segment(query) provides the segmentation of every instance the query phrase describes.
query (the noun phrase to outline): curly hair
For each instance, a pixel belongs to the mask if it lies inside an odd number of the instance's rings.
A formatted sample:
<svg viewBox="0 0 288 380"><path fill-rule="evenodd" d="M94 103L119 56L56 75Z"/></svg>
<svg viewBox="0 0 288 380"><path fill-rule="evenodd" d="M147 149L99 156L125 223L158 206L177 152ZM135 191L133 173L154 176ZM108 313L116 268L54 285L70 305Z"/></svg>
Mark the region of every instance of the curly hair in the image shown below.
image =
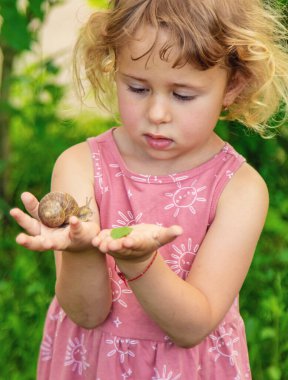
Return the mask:
<svg viewBox="0 0 288 380"><path fill-rule="evenodd" d="M115 85L114 80L118 51L134 38L136 31L143 25L152 26L157 31L164 28L169 33L169 37L159 51L160 58L167 61L172 48L176 47L178 55L172 67L180 67L188 63L201 70L206 70L216 65L220 65L228 70L231 79L238 72L246 78L247 84L222 118L229 120L236 120L264 136L269 130L272 116L281 109L284 121L288 113L288 68L287 31L276 3L258 0L180 0L112 0L107 10L94 12L82 29L75 47L74 58L74 70L79 89L84 89L81 77L81 66L85 71L85 75L91 84L97 102L112 110L115 104ZM156 43L157 33L155 42L146 53L148 60Z"/></svg>

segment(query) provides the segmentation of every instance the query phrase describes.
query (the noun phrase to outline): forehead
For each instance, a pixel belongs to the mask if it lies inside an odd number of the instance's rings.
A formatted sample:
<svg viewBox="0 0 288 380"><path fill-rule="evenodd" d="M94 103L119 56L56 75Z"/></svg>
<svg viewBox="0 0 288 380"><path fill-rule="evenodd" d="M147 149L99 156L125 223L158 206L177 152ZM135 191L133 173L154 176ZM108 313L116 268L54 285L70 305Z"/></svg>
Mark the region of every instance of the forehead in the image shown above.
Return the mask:
<svg viewBox="0 0 288 380"><path fill-rule="evenodd" d="M145 25L138 28L133 38L129 39L129 41L117 51L117 59L120 60L138 61L145 62L147 66L152 63L154 64L159 59L172 65L177 59L180 52L177 46L170 44L170 35L169 31L163 28L157 29L149 25Z"/></svg>

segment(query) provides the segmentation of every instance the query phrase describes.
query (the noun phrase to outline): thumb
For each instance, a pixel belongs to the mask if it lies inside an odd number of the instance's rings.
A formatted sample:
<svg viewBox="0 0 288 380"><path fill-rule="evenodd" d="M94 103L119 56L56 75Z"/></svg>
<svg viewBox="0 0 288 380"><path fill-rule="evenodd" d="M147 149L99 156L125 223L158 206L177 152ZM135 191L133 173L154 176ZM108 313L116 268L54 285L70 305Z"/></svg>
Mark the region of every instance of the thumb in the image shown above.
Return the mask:
<svg viewBox="0 0 288 380"><path fill-rule="evenodd" d="M156 237L159 242L160 245L163 245L168 243L172 241L183 233L183 228L178 225L174 225L166 228L161 228L159 232Z"/></svg>
<svg viewBox="0 0 288 380"><path fill-rule="evenodd" d="M39 220L38 213L38 207L39 203L37 199L32 193L28 192L23 192L21 195L21 199L28 213L34 218Z"/></svg>

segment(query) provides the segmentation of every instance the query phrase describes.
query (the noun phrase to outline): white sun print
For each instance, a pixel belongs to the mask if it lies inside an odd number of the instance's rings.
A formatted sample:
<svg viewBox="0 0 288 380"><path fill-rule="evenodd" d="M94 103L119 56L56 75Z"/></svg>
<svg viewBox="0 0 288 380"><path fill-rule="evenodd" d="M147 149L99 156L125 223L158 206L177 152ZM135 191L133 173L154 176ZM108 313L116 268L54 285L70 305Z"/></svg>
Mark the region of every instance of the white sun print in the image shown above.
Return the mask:
<svg viewBox="0 0 288 380"><path fill-rule="evenodd" d="M103 194L109 190L108 187L109 186L104 186L103 181L103 175L101 165L101 156L99 152L95 152L92 154L92 158L94 161L94 175L95 181L97 181L102 194Z"/></svg>
<svg viewBox="0 0 288 380"><path fill-rule="evenodd" d="M169 264L171 269L177 274L179 274L186 278L190 270L192 262L199 248L199 244L196 244L193 248L192 245L192 239L188 237L188 242L187 247L183 244L182 243L179 247L173 244L172 247L174 251L175 252L170 255L174 259L166 260L164 261L168 264Z"/></svg>
<svg viewBox="0 0 288 380"><path fill-rule="evenodd" d="M139 175L139 177L137 176L131 176L131 179L137 182L152 184L155 183L162 183L162 179L157 176L153 175Z"/></svg>
<svg viewBox="0 0 288 380"><path fill-rule="evenodd" d="M113 338L115 339L107 339L106 342L108 345L112 345L113 349L107 353L107 356L110 357L117 355L119 356L120 363L124 363L126 357L131 356L129 357L134 357L136 356L134 352L129 349L131 345L136 345L140 342L138 340L134 340L116 337Z"/></svg>
<svg viewBox="0 0 288 380"><path fill-rule="evenodd" d="M124 175L120 168L121 167L117 164L112 164L114 163L110 164L109 163L109 167L111 167L113 169L117 170L116 174L115 172L115 177L120 177Z"/></svg>
<svg viewBox="0 0 288 380"><path fill-rule="evenodd" d="M235 173L230 170L227 170L226 173L226 175L230 180L233 176L234 174Z"/></svg>
<svg viewBox="0 0 288 380"><path fill-rule="evenodd" d="M64 366L72 366L72 371L75 372L76 370L79 375L82 375L84 370L85 370L90 366L88 362L86 360L86 355L87 351L84 345L84 334L82 334L80 340L77 336L73 339L75 340L69 339L69 343L67 345L66 354L65 359Z"/></svg>
<svg viewBox="0 0 288 380"><path fill-rule="evenodd" d="M58 313L52 314L49 315L49 319L53 321L58 321L62 322L64 318L65 314L63 310L61 309Z"/></svg>
<svg viewBox="0 0 288 380"><path fill-rule="evenodd" d="M195 185L197 181L195 179L190 186L182 187L181 182L177 182L176 184L178 188L174 193L165 193L165 196L172 198L172 202L164 207L165 211L175 207L175 211L173 215L175 217L177 217L181 209L188 209L192 214L196 214L195 203L198 202L205 202L206 198L197 196L201 192L207 187L203 186L197 189L194 185Z"/></svg>
<svg viewBox="0 0 288 380"><path fill-rule="evenodd" d="M178 182L184 180L188 178L188 176L180 176L179 178L178 174L172 174L168 176L175 182Z"/></svg>
<svg viewBox="0 0 288 380"><path fill-rule="evenodd" d="M136 217L134 217L133 212L129 210L127 210L126 215L123 212L119 211L118 210L118 215L123 219L118 219L117 222L119 224L113 224L112 227L115 228L125 226L133 225L138 223L141 218L143 214L143 213L138 214Z"/></svg>
<svg viewBox="0 0 288 380"><path fill-rule="evenodd" d="M53 347L53 339L47 334L46 334L41 345L41 360L44 361L48 361L52 359Z"/></svg>
<svg viewBox="0 0 288 380"><path fill-rule="evenodd" d="M132 292L131 290L126 288L122 289L122 285L124 284L125 285L123 280L119 278L117 281L112 278L112 272L110 267L109 269L109 275L111 283L112 295L112 302L117 302L122 306L126 308L127 307L127 303L120 297L124 294L131 294Z"/></svg>
<svg viewBox="0 0 288 380"><path fill-rule="evenodd" d="M171 371L170 370L168 374L167 371L167 367L165 364L163 367L162 374L159 372L157 368L154 368L155 374L156 375L152 377L152 380L176 380L180 379L181 375L182 374L173 375L173 372Z"/></svg>
<svg viewBox="0 0 288 380"><path fill-rule="evenodd" d="M221 357L225 358L230 360L229 361L231 366L235 365L235 356L238 356L238 352L234 348L234 344L238 342L239 341L239 337L233 337L233 331L231 327L227 332L224 325L224 324L220 326L219 330L221 335L220 336L210 335L208 336L212 339L213 343L213 347L209 348L208 352L214 352L216 353L215 358L215 362Z"/></svg>

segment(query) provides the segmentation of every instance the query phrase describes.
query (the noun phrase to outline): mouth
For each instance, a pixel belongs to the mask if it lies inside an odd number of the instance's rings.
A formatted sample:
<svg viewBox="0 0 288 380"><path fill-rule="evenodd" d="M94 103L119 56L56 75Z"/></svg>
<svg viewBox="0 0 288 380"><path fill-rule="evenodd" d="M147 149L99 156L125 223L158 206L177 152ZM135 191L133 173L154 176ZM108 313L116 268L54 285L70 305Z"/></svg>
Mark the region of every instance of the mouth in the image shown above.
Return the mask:
<svg viewBox="0 0 288 380"><path fill-rule="evenodd" d="M159 150L164 150L170 147L173 142L173 140L164 136L160 135L148 134L146 134L144 135L147 143L151 148Z"/></svg>

